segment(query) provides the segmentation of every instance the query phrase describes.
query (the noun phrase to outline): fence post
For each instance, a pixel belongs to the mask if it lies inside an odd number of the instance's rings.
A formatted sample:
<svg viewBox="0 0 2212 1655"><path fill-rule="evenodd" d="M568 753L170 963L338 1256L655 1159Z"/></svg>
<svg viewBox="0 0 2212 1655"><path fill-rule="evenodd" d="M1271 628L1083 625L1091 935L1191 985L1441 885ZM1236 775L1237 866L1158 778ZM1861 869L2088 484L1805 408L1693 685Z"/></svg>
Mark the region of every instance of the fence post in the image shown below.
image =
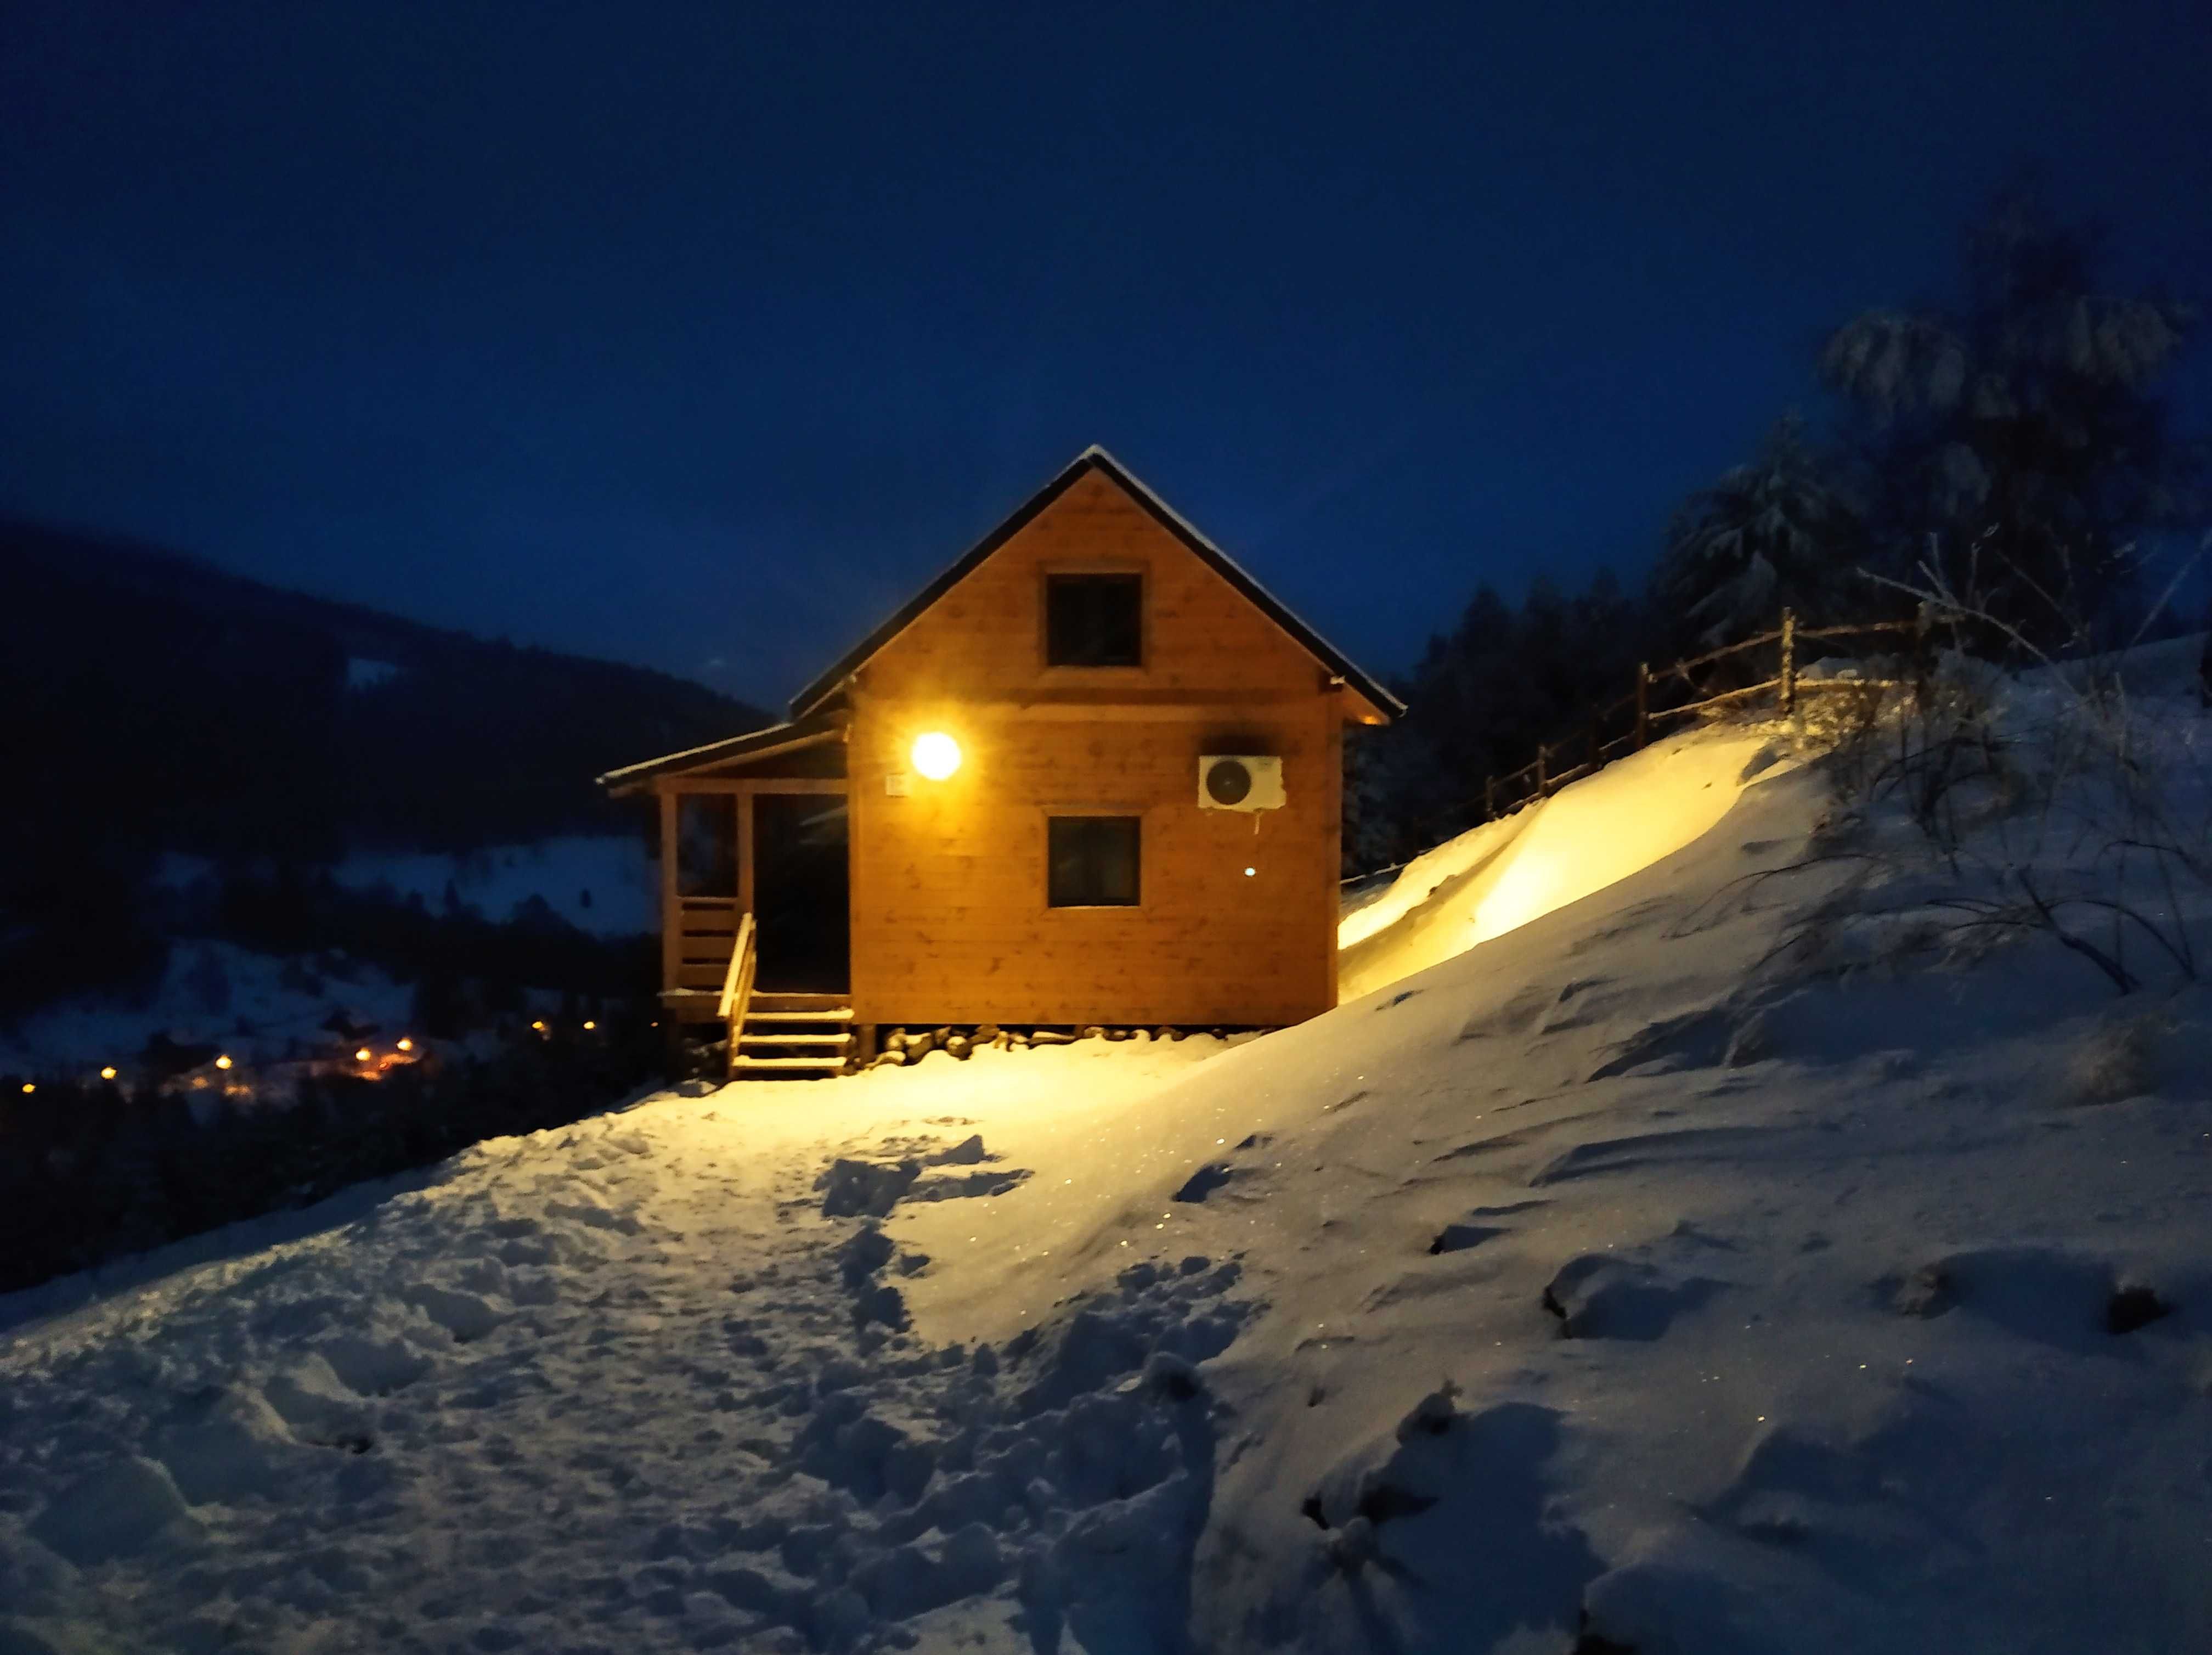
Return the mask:
<svg viewBox="0 0 2212 1655"><path fill-rule="evenodd" d="M1546 744L1539 743L1534 765L1535 772L1535 794L1539 799L1547 796L1548 790L1547 778L1548 749Z"/></svg>
<svg viewBox="0 0 2212 1655"><path fill-rule="evenodd" d="M1589 764L1591 773L1595 774L1603 764L1603 745L1601 719L1593 715L1589 730Z"/></svg>
<svg viewBox="0 0 2212 1655"><path fill-rule="evenodd" d="M1485 821L1496 820L1497 812L1495 799L1495 775L1486 775L1485 784Z"/></svg>
<svg viewBox="0 0 2212 1655"><path fill-rule="evenodd" d="M1635 695L1635 714L1634 749L1639 751L1648 745L1649 713L1648 698L1650 676L1648 662L1638 661Z"/></svg>
<svg viewBox="0 0 2212 1655"><path fill-rule="evenodd" d="M1782 711L1785 716L1795 716L1796 693L1796 618L1792 609L1784 607L1781 620L1781 661L1780 679Z"/></svg>
<svg viewBox="0 0 2212 1655"><path fill-rule="evenodd" d="M1912 632L1911 670L1916 712L1924 711L1930 698L1930 678L1929 642L1930 607L1923 601L1916 607Z"/></svg>

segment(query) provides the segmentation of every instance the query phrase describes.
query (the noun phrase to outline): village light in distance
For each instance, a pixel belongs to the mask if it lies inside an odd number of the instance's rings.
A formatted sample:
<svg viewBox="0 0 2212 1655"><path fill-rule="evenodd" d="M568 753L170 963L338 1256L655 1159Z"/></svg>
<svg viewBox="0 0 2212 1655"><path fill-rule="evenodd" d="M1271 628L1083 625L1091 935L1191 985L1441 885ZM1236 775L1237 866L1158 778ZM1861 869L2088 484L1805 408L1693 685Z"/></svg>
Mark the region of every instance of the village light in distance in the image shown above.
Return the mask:
<svg viewBox="0 0 2212 1655"><path fill-rule="evenodd" d="M951 736L941 732L932 732L921 734L914 742L910 756L914 769L928 780L942 782L958 770L963 756L959 746Z"/></svg>

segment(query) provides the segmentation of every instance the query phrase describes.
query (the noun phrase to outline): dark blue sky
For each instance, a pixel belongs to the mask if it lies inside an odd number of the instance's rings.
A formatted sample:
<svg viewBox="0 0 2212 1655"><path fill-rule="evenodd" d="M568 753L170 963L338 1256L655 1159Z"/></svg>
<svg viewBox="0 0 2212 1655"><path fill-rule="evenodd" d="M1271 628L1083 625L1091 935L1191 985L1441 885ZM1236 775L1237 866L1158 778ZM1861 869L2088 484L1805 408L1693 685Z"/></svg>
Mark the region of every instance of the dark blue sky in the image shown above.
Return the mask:
<svg viewBox="0 0 2212 1655"><path fill-rule="evenodd" d="M2130 271L2199 283L2212 264L2212 14L2196 0L1440 8L633 6L14 3L0 13L0 509L139 535L263 578L482 632L655 665L775 704L1086 443L1101 441L1346 648L1379 671L1403 666L1486 577L1516 593L1540 569L1574 581L1601 563L1638 575L1674 501L1745 454L1775 413L1811 399L1809 357L1824 330L1858 308L1926 295L1948 273L1959 225L2023 159L2045 161L2060 204L2110 222Z"/></svg>

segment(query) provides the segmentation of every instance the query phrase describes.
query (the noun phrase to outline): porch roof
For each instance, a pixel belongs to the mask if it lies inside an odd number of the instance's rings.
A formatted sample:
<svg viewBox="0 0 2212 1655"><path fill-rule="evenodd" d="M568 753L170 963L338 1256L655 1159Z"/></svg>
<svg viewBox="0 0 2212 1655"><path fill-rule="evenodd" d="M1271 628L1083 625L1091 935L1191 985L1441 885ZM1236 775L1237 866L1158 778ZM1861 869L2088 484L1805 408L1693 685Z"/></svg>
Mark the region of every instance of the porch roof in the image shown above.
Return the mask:
<svg viewBox="0 0 2212 1655"><path fill-rule="evenodd" d="M829 709L706 745L626 766L599 776L598 784L617 798L636 790L659 777L691 774L766 758L843 739L848 719L842 709Z"/></svg>

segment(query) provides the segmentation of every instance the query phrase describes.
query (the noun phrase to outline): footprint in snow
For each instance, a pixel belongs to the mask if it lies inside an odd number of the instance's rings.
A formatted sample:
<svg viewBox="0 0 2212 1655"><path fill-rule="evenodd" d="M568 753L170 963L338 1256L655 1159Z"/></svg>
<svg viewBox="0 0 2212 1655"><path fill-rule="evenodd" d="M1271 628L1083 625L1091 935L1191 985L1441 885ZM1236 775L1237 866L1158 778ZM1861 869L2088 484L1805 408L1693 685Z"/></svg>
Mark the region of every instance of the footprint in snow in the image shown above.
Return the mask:
<svg viewBox="0 0 2212 1655"><path fill-rule="evenodd" d="M313 1354L320 1358L345 1388L360 1396L382 1396L406 1387L431 1371L431 1359L395 1338L374 1339L356 1335L342 1335L320 1342L313 1348Z"/></svg>
<svg viewBox="0 0 2212 1655"><path fill-rule="evenodd" d="M1585 1254L1564 1265L1543 1291L1542 1307L1559 1320L1563 1336L1650 1341L1662 1336L1678 1315L1695 1309L1714 1297L1725 1284L1707 1278L1677 1275L1647 1264L1605 1254Z"/></svg>

